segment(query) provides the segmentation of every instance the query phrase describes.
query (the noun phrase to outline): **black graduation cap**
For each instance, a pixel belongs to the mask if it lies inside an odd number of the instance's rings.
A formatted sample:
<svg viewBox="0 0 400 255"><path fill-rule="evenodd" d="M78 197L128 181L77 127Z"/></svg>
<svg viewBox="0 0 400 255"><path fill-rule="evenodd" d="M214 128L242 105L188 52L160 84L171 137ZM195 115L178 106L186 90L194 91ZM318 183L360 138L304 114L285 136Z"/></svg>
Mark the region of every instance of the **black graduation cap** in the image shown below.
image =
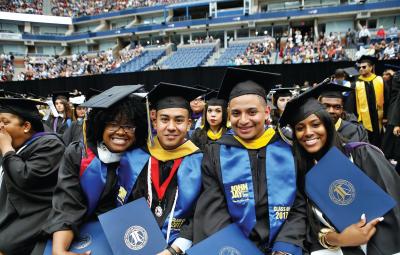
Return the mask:
<svg viewBox="0 0 400 255"><path fill-rule="evenodd" d="M359 75L359 71L356 68L352 67L347 67L349 68L344 68L343 71L351 78Z"/></svg>
<svg viewBox="0 0 400 255"><path fill-rule="evenodd" d="M203 90L207 93L205 95L211 92L215 91L215 90L210 88L199 85L195 85L197 86L194 86L194 88L202 90Z"/></svg>
<svg viewBox="0 0 400 255"><path fill-rule="evenodd" d="M207 91L181 85L174 84L161 82L146 95L153 109L159 110L163 109L172 108L182 108L190 110L190 104L189 102L202 95Z"/></svg>
<svg viewBox="0 0 400 255"><path fill-rule="evenodd" d="M387 68L392 68L393 69L400 70L400 66L389 64L388 64L383 65Z"/></svg>
<svg viewBox="0 0 400 255"><path fill-rule="evenodd" d="M317 96L314 89L310 89L296 97L291 99L286 105L284 112L283 112L279 121L280 126L283 127L287 125L291 125L293 129L295 125L309 116L314 113L321 110L325 110L324 106L316 99Z"/></svg>
<svg viewBox="0 0 400 255"><path fill-rule="evenodd" d="M24 96L22 94L9 91L4 91L6 90L2 89L0 91L0 97L4 97L19 98L24 98Z"/></svg>
<svg viewBox="0 0 400 255"><path fill-rule="evenodd" d="M205 97L207 105L212 106L219 106L226 107L227 105L227 104L226 100L217 98L217 96L219 92L215 90L210 92L205 96Z"/></svg>
<svg viewBox="0 0 400 255"><path fill-rule="evenodd" d="M71 95L69 91L54 91L52 94L52 101L55 102L57 98L63 98L68 101L70 96Z"/></svg>
<svg viewBox="0 0 400 255"><path fill-rule="evenodd" d="M292 91L296 89L292 87L290 88L279 88L271 90L274 91L273 96L273 105L276 106L277 101L279 97L286 97L291 96L293 95Z"/></svg>
<svg viewBox="0 0 400 255"><path fill-rule="evenodd" d="M86 96L86 100L88 100L93 97L103 92L104 91L92 88L89 88L89 90Z"/></svg>
<svg viewBox="0 0 400 255"><path fill-rule="evenodd" d="M35 101L35 99L46 100L46 98L42 96L40 96L36 94L29 92L27 93L27 97L30 97L30 99L34 99Z"/></svg>
<svg viewBox="0 0 400 255"><path fill-rule="evenodd" d="M360 57L357 61L357 63L360 63L365 61L370 63L371 65L375 65L378 59L376 57L367 55L364 55Z"/></svg>
<svg viewBox="0 0 400 255"><path fill-rule="evenodd" d="M249 94L254 94L266 98L266 94L275 86L273 85L280 83L281 75L276 73L263 72L259 71L237 68L227 68L218 93L218 98L228 101L236 97Z"/></svg>
<svg viewBox="0 0 400 255"><path fill-rule="evenodd" d="M91 98L80 106L84 107L106 109L110 107L119 101L123 99L139 89L143 87L143 85L125 85L121 86L115 86Z"/></svg>
<svg viewBox="0 0 400 255"><path fill-rule="evenodd" d="M38 100L27 99L21 98L0 98L0 112L3 113L10 113L18 116L28 121L40 121L42 118L36 106L39 105L47 105L47 104Z"/></svg>
<svg viewBox="0 0 400 255"><path fill-rule="evenodd" d="M213 90L209 92L205 95L205 98L206 102L210 100L211 99L216 98L218 95L219 91L215 90Z"/></svg>
<svg viewBox="0 0 400 255"><path fill-rule="evenodd" d="M333 83L328 83L317 86L310 91L312 93L317 97L337 98L344 98L343 93L344 92L349 92L354 90L355 89Z"/></svg>

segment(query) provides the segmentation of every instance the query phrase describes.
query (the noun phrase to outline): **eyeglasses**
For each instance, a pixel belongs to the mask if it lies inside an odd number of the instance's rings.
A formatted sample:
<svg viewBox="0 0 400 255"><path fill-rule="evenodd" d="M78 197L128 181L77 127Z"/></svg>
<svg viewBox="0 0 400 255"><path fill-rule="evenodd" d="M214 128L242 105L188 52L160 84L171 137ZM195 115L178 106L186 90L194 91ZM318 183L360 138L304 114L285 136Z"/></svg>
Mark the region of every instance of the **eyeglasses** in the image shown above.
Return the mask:
<svg viewBox="0 0 400 255"><path fill-rule="evenodd" d="M359 66L359 69L365 69L369 66L365 65L363 66Z"/></svg>
<svg viewBox="0 0 400 255"><path fill-rule="evenodd" d="M106 124L106 129L111 132L115 132L121 128L123 129L125 133L132 134L135 132L136 128L135 126L131 125L121 125L116 122L109 122L107 123Z"/></svg>

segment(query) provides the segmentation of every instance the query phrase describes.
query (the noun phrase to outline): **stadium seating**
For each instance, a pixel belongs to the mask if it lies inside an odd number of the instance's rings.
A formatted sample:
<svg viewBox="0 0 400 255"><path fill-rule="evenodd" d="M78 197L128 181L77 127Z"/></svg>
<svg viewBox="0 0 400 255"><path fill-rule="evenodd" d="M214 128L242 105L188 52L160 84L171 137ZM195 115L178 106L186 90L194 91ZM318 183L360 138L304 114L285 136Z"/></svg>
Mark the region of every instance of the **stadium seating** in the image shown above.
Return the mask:
<svg viewBox="0 0 400 255"><path fill-rule="evenodd" d="M145 50L142 54L137 57L134 58L130 61L111 71L109 72L112 73L117 73L132 72L141 71L145 69L147 67L153 64L156 60L160 59L164 54L165 56L166 50L164 49L147 49L149 50Z"/></svg>
<svg viewBox="0 0 400 255"><path fill-rule="evenodd" d="M248 42L239 42L241 43L232 44L227 48L216 62L214 65L217 66L225 66L233 64L233 60L237 55L241 55L245 53L246 49L248 46Z"/></svg>
<svg viewBox="0 0 400 255"><path fill-rule="evenodd" d="M215 44L207 44L203 45L191 45L178 47L178 50L161 63L163 69L169 69L184 68L195 67L203 65L206 61L212 54L215 48Z"/></svg>

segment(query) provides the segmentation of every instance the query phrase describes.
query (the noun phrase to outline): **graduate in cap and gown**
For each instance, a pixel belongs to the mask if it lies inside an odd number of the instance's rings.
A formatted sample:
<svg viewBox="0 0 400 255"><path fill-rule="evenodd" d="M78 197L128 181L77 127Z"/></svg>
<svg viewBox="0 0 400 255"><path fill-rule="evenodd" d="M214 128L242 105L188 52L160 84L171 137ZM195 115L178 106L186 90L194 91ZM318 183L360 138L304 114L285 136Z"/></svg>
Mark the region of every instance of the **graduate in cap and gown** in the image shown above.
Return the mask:
<svg viewBox="0 0 400 255"><path fill-rule="evenodd" d="M296 192L296 171L293 157L290 146L283 141L273 128L265 128L265 123L269 116L270 111L266 101L266 94L281 77L277 74L234 68L228 68L226 72L219 91L218 98L227 100L229 104L229 113L233 134L226 134L215 143L206 146L202 167L202 173L203 191L197 203L193 226L194 242L196 243L212 235L223 228L232 223L237 223L245 235L252 241L266 254L287 254L302 254L302 248L306 233L305 218L305 202L300 193Z"/></svg>
<svg viewBox="0 0 400 255"><path fill-rule="evenodd" d="M58 92L54 92L53 95L52 99L57 112L57 116L52 115L54 114L50 114L49 118L45 121L45 124L49 127L50 127L52 131L58 134L62 135L69 126L71 126L72 120L72 111L71 107L69 103L69 92L67 91L62 91Z"/></svg>
<svg viewBox="0 0 400 255"><path fill-rule="evenodd" d="M194 130L200 127L202 123L203 114L205 106L205 95L208 93L213 91L212 89L208 88L198 85L197 85L193 87L204 91L205 92L201 95L190 101L190 105L192 113L191 114L191 118L192 122L191 126L191 130L189 133L190 137Z"/></svg>
<svg viewBox="0 0 400 255"><path fill-rule="evenodd" d="M83 137L83 130L85 127L85 121L87 112L87 108L80 105L84 103L85 97L83 96L78 96L80 97L71 98L71 101L74 107L73 110L72 120L73 120L71 124L64 133L63 132L62 138L65 144L68 145L74 141L78 141L82 139Z"/></svg>
<svg viewBox="0 0 400 255"><path fill-rule="evenodd" d="M387 103L388 104L387 111L387 121L388 119L385 135L384 133L382 148L387 158L396 160L398 162L396 168L399 174L400 174L400 127L400 71L397 71L392 77L390 86L391 90L390 97Z"/></svg>
<svg viewBox="0 0 400 255"><path fill-rule="evenodd" d="M374 66L377 60L375 57L367 56L363 56L358 60L359 66L359 74L358 79L355 83L355 95L356 113L358 117L358 121L363 124L364 128L367 130L370 143L378 147L381 145L384 111L384 83L381 76L377 76L374 72Z"/></svg>
<svg viewBox="0 0 400 255"><path fill-rule="evenodd" d="M272 121L271 124L276 127L278 123L279 119L283 112L285 108L286 104L293 96L292 91L296 90L294 89L296 88L279 88L272 90L275 92L272 96L272 103L275 108L272 113L271 116Z"/></svg>
<svg viewBox="0 0 400 255"><path fill-rule="evenodd" d="M78 236L79 227L86 222L97 219L97 216L133 200L132 194L132 176L135 159L130 158L127 152L145 144L147 135L146 114L146 109L141 97L131 94L142 87L142 85L127 85L125 86L115 86L92 98L81 106L92 108L89 114L83 141L72 142L67 148L60 167L58 182L54 192L53 203L53 208L43 229L44 233L53 236L53 254L65 254L68 250L74 236Z"/></svg>
<svg viewBox="0 0 400 255"><path fill-rule="evenodd" d="M196 202L201 190L201 166L202 154L199 148L186 138L191 125L191 117L190 101L205 93L203 90L167 83L161 83L148 93L146 100L150 103L155 111L153 126L156 132L156 136L150 138L147 147L139 148L128 153L135 161L135 176L137 176L132 193L134 198L145 197L154 216L167 242L168 246L166 250L159 252L166 255L183 253L191 246L192 235L191 220ZM181 231L185 225L186 231Z"/></svg>
<svg viewBox="0 0 400 255"><path fill-rule="evenodd" d="M317 99L325 106L327 111L331 116L337 132L348 142L368 142L368 135L366 131L362 125L351 122L344 119L346 115L344 111L345 97L343 94L348 92L353 91L353 89L345 86L331 83L320 85L313 90Z"/></svg>
<svg viewBox="0 0 400 255"><path fill-rule="evenodd" d="M0 170L0 254L13 255L21 255L30 254L38 241L41 228L46 220L52 206L52 198L54 187L56 186L59 166L65 147L61 139L54 134L45 133L37 105L46 105L43 103L28 99L0 98L0 152L3 156L2 164Z"/></svg>
<svg viewBox="0 0 400 255"><path fill-rule="evenodd" d="M218 93L217 91L213 91L208 93L205 97L206 103L205 108L202 119L202 126L196 129L190 138L193 143L197 146L203 151L204 151L206 145L219 139L226 133L227 129L227 102L223 99L219 99L216 97Z"/></svg>
<svg viewBox="0 0 400 255"><path fill-rule="evenodd" d="M335 146L340 150L371 179L387 193L394 198L397 203L396 207L385 214L383 218L374 219L367 223L368 215L360 215L360 221L349 226L340 233L333 228L331 223L309 198L307 201L308 229L307 239L308 247L311 255L329 254L334 255L373 255L396 254L400 251L400 190L398 186L400 179L393 167L378 148L365 142L357 142L343 143L335 128L332 120L325 108L315 97L315 88L288 102L285 110L280 120L281 125L290 125L294 131L293 149L297 164L299 179L299 188L305 194L305 174L328 152L331 147Z"/></svg>

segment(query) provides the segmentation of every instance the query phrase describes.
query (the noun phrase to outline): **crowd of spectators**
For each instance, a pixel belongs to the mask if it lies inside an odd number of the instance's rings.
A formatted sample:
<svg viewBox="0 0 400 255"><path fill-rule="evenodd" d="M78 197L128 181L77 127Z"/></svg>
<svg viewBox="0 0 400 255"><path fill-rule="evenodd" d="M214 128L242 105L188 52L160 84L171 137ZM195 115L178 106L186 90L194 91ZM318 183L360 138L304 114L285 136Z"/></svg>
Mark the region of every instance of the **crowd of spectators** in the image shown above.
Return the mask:
<svg viewBox="0 0 400 255"><path fill-rule="evenodd" d="M283 64L310 63L322 62L331 61L346 61L350 60L345 51L345 46L342 42L342 34L337 32L333 33L331 32L328 37L321 32L316 42L312 41L308 35L302 36L301 31L296 30L293 37L288 37L286 44L286 46L281 48L279 53Z"/></svg>
<svg viewBox="0 0 400 255"><path fill-rule="evenodd" d="M91 57L87 54L74 54L70 57L66 58L67 57L42 58L32 57L25 57L25 70L18 75L17 80L27 80L48 79L62 77L69 77L99 74L105 73L114 69L140 55L143 51L143 47L137 46L132 49L124 49L120 51L120 55L115 58L111 49L105 51L99 52L95 57Z"/></svg>
<svg viewBox="0 0 400 255"><path fill-rule="evenodd" d="M205 38L199 37L197 37L193 40L188 40L188 43L192 45L208 43L211 43L215 41L213 37L214 36L206 36Z"/></svg>
<svg viewBox="0 0 400 255"><path fill-rule="evenodd" d="M0 82L11 81L13 78L15 72L14 61L14 56L10 54L1 54L0 57Z"/></svg>
<svg viewBox="0 0 400 255"><path fill-rule="evenodd" d="M43 13L43 0L0 0L0 11L9 12L23 13L32 14L37 14L42 15Z"/></svg>
<svg viewBox="0 0 400 255"><path fill-rule="evenodd" d="M360 58L362 55L366 55L373 56L380 60L385 60L400 59L400 40L397 44L394 40L390 40L388 43L386 40L382 40L382 41L374 43L370 43L369 45L360 46L360 47L355 56L356 59Z"/></svg>
<svg viewBox="0 0 400 255"><path fill-rule="evenodd" d="M251 42L246 49L245 53L241 55L237 55L232 61L233 62L229 64L238 66L243 65L256 65L269 64L271 61L272 53L275 47L275 43L273 38L271 37L265 37L265 40L261 42Z"/></svg>
<svg viewBox="0 0 400 255"><path fill-rule="evenodd" d="M89 15L93 15L126 9L128 8L145 7L159 5L169 4L177 2L179 0L91 0L87 1L67 0L51 0L52 6L52 14L58 16L67 16L76 17Z"/></svg>

